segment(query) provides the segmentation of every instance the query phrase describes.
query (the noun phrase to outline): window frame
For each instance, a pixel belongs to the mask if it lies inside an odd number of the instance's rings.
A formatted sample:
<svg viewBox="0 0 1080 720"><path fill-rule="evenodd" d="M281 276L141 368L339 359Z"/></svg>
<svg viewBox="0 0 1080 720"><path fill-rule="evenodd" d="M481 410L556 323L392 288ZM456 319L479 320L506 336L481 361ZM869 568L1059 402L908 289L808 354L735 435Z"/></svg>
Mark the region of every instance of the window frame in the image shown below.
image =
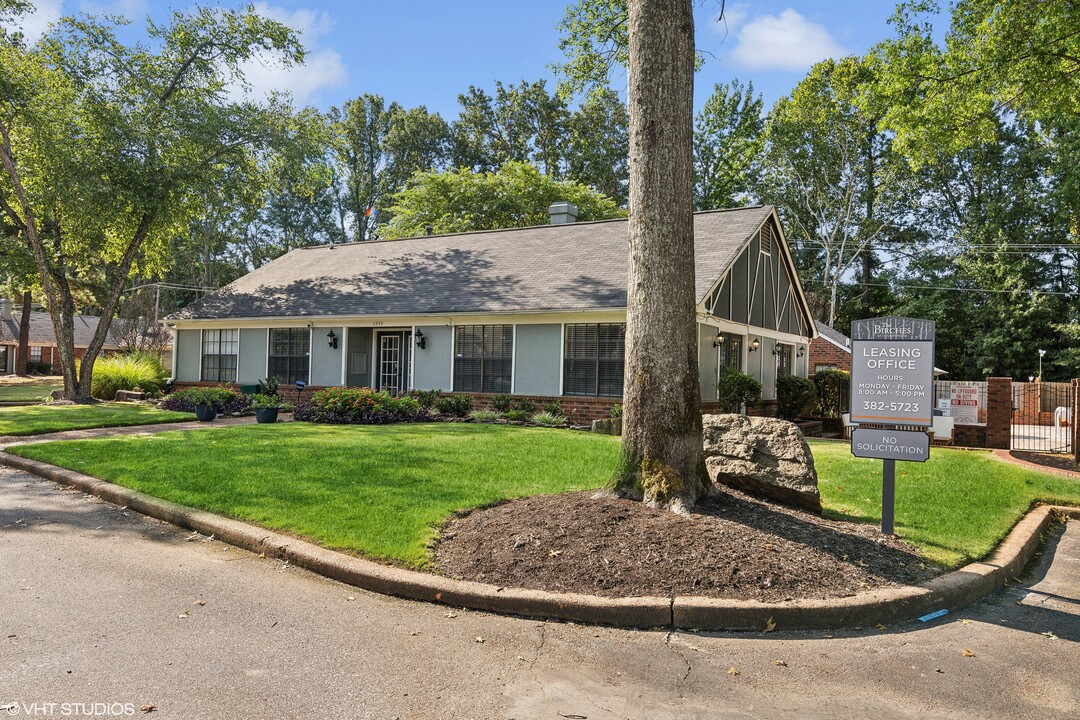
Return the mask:
<svg viewBox="0 0 1080 720"><path fill-rule="evenodd" d="M38 363L39 364L43 363L44 353L44 347L39 345L37 346L29 346L28 358L28 362Z"/></svg>
<svg viewBox="0 0 1080 720"><path fill-rule="evenodd" d="M313 329L309 327L274 327L269 329L267 337L267 378L278 377L284 384L293 385L302 380L305 384L310 384L311 368L311 350ZM286 345L288 350L287 354L274 354L275 342L274 333L283 331L289 333L289 337L283 341ZM306 340L306 351L302 353L294 352L297 341L297 337ZM274 366L274 360L285 360L285 372Z"/></svg>
<svg viewBox="0 0 1080 720"><path fill-rule="evenodd" d="M516 337L515 325L506 323L490 324L474 324L454 326L453 343L452 386L455 392L472 392L498 394L512 393Z"/></svg>
<svg viewBox="0 0 1080 720"><path fill-rule="evenodd" d="M200 339L200 382L226 382L233 383L237 382L239 353L240 333L239 328L206 328L201 330ZM235 347L235 353L227 353L221 352L223 341ZM207 358L217 358L216 367L208 369ZM221 358L234 358L230 367L222 365ZM222 333L235 333L235 339L222 339ZM208 340L208 333L217 333L217 340ZM217 352L208 354L207 350L212 344L216 347ZM231 371L231 379L223 376L223 371ZM208 377L208 370L212 370L215 377Z"/></svg>
<svg viewBox="0 0 1080 720"><path fill-rule="evenodd" d="M625 323L568 323L563 325L562 378L562 394L566 396L587 397L623 397L625 376ZM606 342L607 353L601 352Z"/></svg>

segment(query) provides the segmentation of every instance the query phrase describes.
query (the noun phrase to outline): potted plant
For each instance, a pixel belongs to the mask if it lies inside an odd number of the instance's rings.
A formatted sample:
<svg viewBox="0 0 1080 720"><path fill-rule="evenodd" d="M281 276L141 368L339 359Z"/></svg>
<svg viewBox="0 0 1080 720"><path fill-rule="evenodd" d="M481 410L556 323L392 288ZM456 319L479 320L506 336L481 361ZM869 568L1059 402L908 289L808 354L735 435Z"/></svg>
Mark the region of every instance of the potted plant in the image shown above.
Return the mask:
<svg viewBox="0 0 1080 720"><path fill-rule="evenodd" d="M204 389L199 389L195 399L194 410L197 420L201 422L211 422L217 417L217 409L209 395Z"/></svg>
<svg viewBox="0 0 1080 720"><path fill-rule="evenodd" d="M272 423L277 422L279 411L289 409L290 405L277 395L261 394L254 394L251 399L251 406L254 410L257 423Z"/></svg>

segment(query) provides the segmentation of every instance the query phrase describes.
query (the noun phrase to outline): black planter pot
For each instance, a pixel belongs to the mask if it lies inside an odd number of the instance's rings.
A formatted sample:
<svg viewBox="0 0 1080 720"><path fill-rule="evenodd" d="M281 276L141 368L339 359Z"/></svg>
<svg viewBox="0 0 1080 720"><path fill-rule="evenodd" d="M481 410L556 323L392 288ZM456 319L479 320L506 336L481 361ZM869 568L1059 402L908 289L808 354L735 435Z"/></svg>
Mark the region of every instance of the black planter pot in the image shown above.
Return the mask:
<svg viewBox="0 0 1080 720"><path fill-rule="evenodd" d="M199 422L208 422L212 421L216 418L217 412L213 406L207 405L196 405L194 411Z"/></svg>
<svg viewBox="0 0 1080 720"><path fill-rule="evenodd" d="M257 408L254 410L257 423L274 423L277 421L279 410L278 408Z"/></svg>

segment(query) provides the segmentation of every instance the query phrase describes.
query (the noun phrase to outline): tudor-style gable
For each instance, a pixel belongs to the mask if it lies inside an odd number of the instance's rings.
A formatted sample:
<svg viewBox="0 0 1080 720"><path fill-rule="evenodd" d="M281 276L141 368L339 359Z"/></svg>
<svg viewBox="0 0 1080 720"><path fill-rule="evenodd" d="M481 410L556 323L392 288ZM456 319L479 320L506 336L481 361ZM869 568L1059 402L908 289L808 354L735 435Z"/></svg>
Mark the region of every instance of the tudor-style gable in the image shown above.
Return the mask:
<svg viewBox="0 0 1080 720"><path fill-rule="evenodd" d="M774 213L770 215L741 250L734 261L702 302L699 310L709 316L732 322L778 332L810 338L815 336L814 327L785 238Z"/></svg>

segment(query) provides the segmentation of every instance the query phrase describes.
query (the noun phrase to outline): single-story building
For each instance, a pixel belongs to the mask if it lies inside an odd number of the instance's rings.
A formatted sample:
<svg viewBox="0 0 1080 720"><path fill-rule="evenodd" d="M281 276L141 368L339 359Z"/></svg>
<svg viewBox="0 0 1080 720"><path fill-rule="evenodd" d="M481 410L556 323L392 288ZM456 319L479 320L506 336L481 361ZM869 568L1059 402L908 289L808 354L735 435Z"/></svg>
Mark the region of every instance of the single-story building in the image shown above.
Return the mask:
<svg viewBox="0 0 1080 720"><path fill-rule="evenodd" d="M582 418L605 416L622 394L627 286L627 219L575 223L576 208L566 202L554 204L551 225L296 249L188 306L165 320L174 333L174 384L250 384L274 375L290 386L301 380L311 389L330 386L368 386L396 393L418 388L472 394L480 407L501 392L545 402L556 400ZM762 380L764 406L774 399L777 374L807 375L807 347L816 333L778 216L772 205L695 213L698 350L703 401L715 401L718 375L730 364Z"/></svg>
<svg viewBox="0 0 1080 720"><path fill-rule="evenodd" d="M61 374L60 355L50 314L38 311L30 312L29 337L29 362L47 368L49 373ZM16 313L12 300L0 297L0 374L15 373L16 355L18 348L21 313ZM96 331L100 317L79 315L74 318L75 353L78 358L82 357ZM107 343L102 353L107 354L119 351L118 347Z"/></svg>
<svg viewBox="0 0 1080 720"><path fill-rule="evenodd" d="M30 313L29 334L29 363L37 365L47 373L62 375L60 354L51 317L48 313L34 310ZM15 373L21 315L10 298L0 298L0 375ZM77 359L81 359L98 328L100 316L76 315L73 322L75 353ZM108 356L121 352L121 348L111 337L107 337L100 356ZM165 347L160 355L167 367L171 362L171 347Z"/></svg>

